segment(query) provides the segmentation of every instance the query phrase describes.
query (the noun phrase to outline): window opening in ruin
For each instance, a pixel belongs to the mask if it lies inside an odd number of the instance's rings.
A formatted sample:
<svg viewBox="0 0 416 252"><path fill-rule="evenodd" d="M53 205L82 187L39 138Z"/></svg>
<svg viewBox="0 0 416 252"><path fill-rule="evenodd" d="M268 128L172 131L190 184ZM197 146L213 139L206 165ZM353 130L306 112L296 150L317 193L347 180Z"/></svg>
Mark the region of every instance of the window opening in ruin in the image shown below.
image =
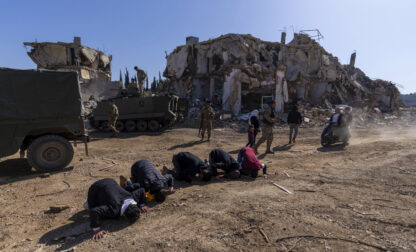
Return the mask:
<svg viewBox="0 0 416 252"><path fill-rule="evenodd" d="M74 48L70 48L71 65L76 65L75 54L75 50Z"/></svg>
<svg viewBox="0 0 416 252"><path fill-rule="evenodd" d="M220 56L216 54L215 54L212 59L213 61L213 65L215 66L214 68L215 70L219 70L221 66L224 62L221 56Z"/></svg>
<svg viewBox="0 0 416 252"><path fill-rule="evenodd" d="M255 109L257 109L261 108L262 96L262 94L254 92L250 92L248 93L242 94L241 99L241 112L243 113L247 113Z"/></svg>

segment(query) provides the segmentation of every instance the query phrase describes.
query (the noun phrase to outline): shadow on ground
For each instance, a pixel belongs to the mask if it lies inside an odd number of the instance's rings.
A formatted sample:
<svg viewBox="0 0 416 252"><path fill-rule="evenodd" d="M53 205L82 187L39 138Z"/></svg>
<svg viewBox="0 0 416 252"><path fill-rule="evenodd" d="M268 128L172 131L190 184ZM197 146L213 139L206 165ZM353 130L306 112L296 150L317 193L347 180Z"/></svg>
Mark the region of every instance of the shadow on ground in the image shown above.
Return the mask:
<svg viewBox="0 0 416 252"><path fill-rule="evenodd" d="M317 151L322 152L328 152L343 151L345 150L345 146L342 144L335 144L337 145L333 145L326 147L321 147L317 148Z"/></svg>
<svg viewBox="0 0 416 252"><path fill-rule="evenodd" d="M26 159L14 158L16 159L8 159L0 162L0 185L12 183L25 180L31 179L39 176L45 172L38 172L30 167ZM62 170L48 172L50 175L54 174L68 171L73 170L73 167L69 167Z"/></svg>
<svg viewBox="0 0 416 252"><path fill-rule="evenodd" d="M90 227L89 216L88 211L83 210L70 217L69 220L73 221L73 222L57 228L50 231L46 233L40 238L39 243L49 245L61 245L56 251L66 250L76 246L87 240L92 238L93 233ZM108 219L102 221L102 229L111 232L116 232L121 230L131 225L124 217L119 219Z"/></svg>
<svg viewBox="0 0 416 252"><path fill-rule="evenodd" d="M278 146L274 147L273 150L274 151L286 151L291 149L293 145L291 144L284 144L286 145Z"/></svg>
<svg viewBox="0 0 416 252"><path fill-rule="evenodd" d="M187 143L176 145L173 146L168 149L169 150L174 150L180 148L184 148L191 147L195 145L203 143L205 141L198 140L196 141L191 141Z"/></svg>
<svg viewBox="0 0 416 252"><path fill-rule="evenodd" d="M112 134L111 132L107 132L95 131L89 132L90 140L92 142L101 140L109 138L119 139L123 139L134 138L140 136L159 136L163 134L168 133L172 130L169 129L167 130L155 132L122 132L116 137L112 137L111 138Z"/></svg>

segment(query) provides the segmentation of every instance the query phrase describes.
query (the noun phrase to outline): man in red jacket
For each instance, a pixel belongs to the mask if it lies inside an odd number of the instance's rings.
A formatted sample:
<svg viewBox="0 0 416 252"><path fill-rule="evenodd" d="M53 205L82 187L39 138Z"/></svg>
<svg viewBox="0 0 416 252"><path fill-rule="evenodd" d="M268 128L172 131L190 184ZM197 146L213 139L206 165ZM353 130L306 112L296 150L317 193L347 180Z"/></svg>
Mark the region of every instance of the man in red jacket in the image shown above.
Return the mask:
<svg viewBox="0 0 416 252"><path fill-rule="evenodd" d="M260 162L257 157L255 153L254 149L253 149L249 147L244 147L239 151L238 156L237 162L239 163L241 167L240 174L245 175L250 175L254 178L258 177L258 171L262 169L263 171L263 175L266 179L267 177L267 166L261 163Z"/></svg>

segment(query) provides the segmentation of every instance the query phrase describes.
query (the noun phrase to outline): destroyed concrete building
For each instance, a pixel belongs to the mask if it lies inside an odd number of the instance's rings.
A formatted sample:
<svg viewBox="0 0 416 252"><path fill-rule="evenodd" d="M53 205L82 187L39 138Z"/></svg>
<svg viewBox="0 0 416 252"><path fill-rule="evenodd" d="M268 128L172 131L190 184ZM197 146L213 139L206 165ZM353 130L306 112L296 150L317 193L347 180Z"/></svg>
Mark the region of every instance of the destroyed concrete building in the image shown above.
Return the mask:
<svg viewBox="0 0 416 252"><path fill-rule="evenodd" d="M106 55L101 51L90 48L81 44L81 37L74 37L74 41L71 43L59 42L44 42L40 43L36 42L24 42L24 45L32 48L27 53L29 56L37 66L38 69L56 70L63 71L77 71L81 85L81 89L84 100L88 99L91 95L102 98L115 96L121 87L121 83L111 81L111 65L112 55Z"/></svg>
<svg viewBox="0 0 416 252"><path fill-rule="evenodd" d="M350 65L341 65L338 59L329 53L318 43L306 34L294 34L294 39L286 45L286 33L282 33L281 42L269 42L263 41L250 35L238 34L227 34L201 43L197 37L188 37L185 45L177 47L174 51L167 56L167 65L163 75L169 79L172 91L191 100L198 99L209 99L224 111L231 112L235 115L262 107L267 100L274 99L277 104L277 112L283 113L293 103L300 103L305 105L331 107L335 104L361 104L370 102L372 106L379 106L387 110L394 109L399 93L395 85L390 82L378 80L372 81L355 66L355 53L351 59Z"/></svg>

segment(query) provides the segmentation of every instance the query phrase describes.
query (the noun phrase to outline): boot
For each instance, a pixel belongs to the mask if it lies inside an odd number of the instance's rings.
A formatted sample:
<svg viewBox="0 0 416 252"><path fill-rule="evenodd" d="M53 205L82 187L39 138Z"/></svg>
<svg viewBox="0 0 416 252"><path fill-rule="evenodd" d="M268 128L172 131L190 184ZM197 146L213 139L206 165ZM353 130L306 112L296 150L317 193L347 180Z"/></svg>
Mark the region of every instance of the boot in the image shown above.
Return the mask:
<svg viewBox="0 0 416 252"><path fill-rule="evenodd" d="M294 137L292 142L293 142L294 145L296 142Z"/></svg>
<svg viewBox="0 0 416 252"><path fill-rule="evenodd" d="M292 140L290 139L289 138L289 143L287 144L292 144Z"/></svg>
<svg viewBox="0 0 416 252"><path fill-rule="evenodd" d="M274 154L274 153L271 149L271 144L267 144L267 147L266 154Z"/></svg>
<svg viewBox="0 0 416 252"><path fill-rule="evenodd" d="M123 189L124 188L128 185L126 185L127 178L122 175L120 175L120 185Z"/></svg>
<svg viewBox="0 0 416 252"><path fill-rule="evenodd" d="M164 175L166 175L168 171L168 168L165 166L163 166L161 174Z"/></svg>

